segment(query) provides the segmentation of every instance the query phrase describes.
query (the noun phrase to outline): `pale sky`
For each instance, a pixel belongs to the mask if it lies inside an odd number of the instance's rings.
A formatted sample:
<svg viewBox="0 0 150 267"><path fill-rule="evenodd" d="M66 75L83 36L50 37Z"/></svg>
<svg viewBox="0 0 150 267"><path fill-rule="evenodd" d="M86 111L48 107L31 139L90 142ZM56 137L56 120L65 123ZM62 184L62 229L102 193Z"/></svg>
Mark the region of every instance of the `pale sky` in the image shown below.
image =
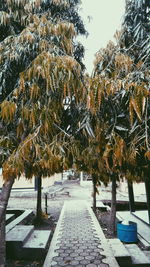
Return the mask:
<svg viewBox="0 0 150 267"><path fill-rule="evenodd" d="M94 56L97 51L102 47L105 47L109 40L115 41L113 37L115 32L120 29L121 24L125 9L125 0L81 0L82 2L80 13L81 18L82 17L87 30L89 32L89 36L87 38L85 37L79 37L78 40L84 45L85 49L85 59L84 63L86 66L88 72L91 73L93 66ZM90 23L88 19L88 16L92 17L90 21Z"/></svg>

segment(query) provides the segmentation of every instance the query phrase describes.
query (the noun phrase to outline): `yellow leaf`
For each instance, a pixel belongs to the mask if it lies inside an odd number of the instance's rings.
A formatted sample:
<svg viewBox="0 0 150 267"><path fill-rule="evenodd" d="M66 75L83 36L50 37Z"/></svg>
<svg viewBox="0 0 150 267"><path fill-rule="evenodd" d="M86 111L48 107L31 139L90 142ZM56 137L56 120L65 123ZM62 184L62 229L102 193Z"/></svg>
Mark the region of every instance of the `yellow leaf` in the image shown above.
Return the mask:
<svg viewBox="0 0 150 267"><path fill-rule="evenodd" d="M142 103L142 114L144 114L146 102L146 98L144 97L143 96Z"/></svg>
<svg viewBox="0 0 150 267"><path fill-rule="evenodd" d="M142 121L141 112L137 102L136 100L132 98L130 101L130 104L133 108L137 116L141 123Z"/></svg>
<svg viewBox="0 0 150 267"><path fill-rule="evenodd" d="M147 159L150 160L150 150L149 150L145 153L145 157L149 158Z"/></svg>

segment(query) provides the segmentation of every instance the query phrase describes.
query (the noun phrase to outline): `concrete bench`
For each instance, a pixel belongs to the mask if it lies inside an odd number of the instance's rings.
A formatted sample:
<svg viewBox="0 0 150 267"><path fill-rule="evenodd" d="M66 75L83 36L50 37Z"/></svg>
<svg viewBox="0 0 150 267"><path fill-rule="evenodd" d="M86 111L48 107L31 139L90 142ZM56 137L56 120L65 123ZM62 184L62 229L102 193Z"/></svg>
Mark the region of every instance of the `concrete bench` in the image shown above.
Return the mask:
<svg viewBox="0 0 150 267"><path fill-rule="evenodd" d="M131 256L133 266L135 265L141 267L147 266L150 267L150 261L149 259L139 247L135 244L125 244L125 246Z"/></svg>
<svg viewBox="0 0 150 267"><path fill-rule="evenodd" d="M143 252L149 260L150 263L150 251L148 251L144 250Z"/></svg>
<svg viewBox="0 0 150 267"><path fill-rule="evenodd" d="M6 214L6 226L8 224L15 219L15 214Z"/></svg>
<svg viewBox="0 0 150 267"><path fill-rule="evenodd" d="M140 243L141 243L145 250L150 250L150 243L145 240L139 233L138 235L138 239Z"/></svg>
<svg viewBox="0 0 150 267"><path fill-rule="evenodd" d="M6 226L6 233L7 233L17 225L21 224L25 224L27 220L28 222L29 218L32 218L34 214L32 210L27 210L22 213L22 214L12 221L7 225Z"/></svg>
<svg viewBox="0 0 150 267"><path fill-rule="evenodd" d="M35 230L33 225L16 225L14 228L9 231L6 235L6 252L8 257L16 259L24 260L38 260L45 256L46 256L46 254L47 246L51 236L51 231L49 230Z"/></svg>
<svg viewBox="0 0 150 267"><path fill-rule="evenodd" d="M64 189L61 187L57 188L51 188L49 191L45 191L44 194L45 198L47 195L47 198L54 198L58 192L62 191Z"/></svg>
<svg viewBox="0 0 150 267"><path fill-rule="evenodd" d="M107 205L106 207L105 203L104 205L102 201L97 201L96 204L96 208L102 211L107 211L109 209ZM93 203L91 203L91 207L93 207Z"/></svg>
<svg viewBox="0 0 150 267"><path fill-rule="evenodd" d="M45 256L46 256L47 249L48 243L51 237L51 230L34 230L30 237L29 238L23 246L22 249L22 258L27 260L38 260Z"/></svg>
<svg viewBox="0 0 150 267"><path fill-rule="evenodd" d="M21 249L24 244L27 240L33 231L34 230L34 226L20 225L15 225L10 231L6 233L6 250L7 256L11 257L12 258L17 258L20 253L21 253Z"/></svg>
<svg viewBox="0 0 150 267"><path fill-rule="evenodd" d="M111 249L113 253L113 254L117 261L120 265L120 266L124 266L125 267L129 265L131 265L131 256L128 251L120 240L116 238L117 239L108 239L108 242Z"/></svg>
<svg viewBox="0 0 150 267"><path fill-rule="evenodd" d="M107 211L108 209L108 208L105 204L104 205L102 201L97 201L96 204L96 208L100 209L102 211Z"/></svg>

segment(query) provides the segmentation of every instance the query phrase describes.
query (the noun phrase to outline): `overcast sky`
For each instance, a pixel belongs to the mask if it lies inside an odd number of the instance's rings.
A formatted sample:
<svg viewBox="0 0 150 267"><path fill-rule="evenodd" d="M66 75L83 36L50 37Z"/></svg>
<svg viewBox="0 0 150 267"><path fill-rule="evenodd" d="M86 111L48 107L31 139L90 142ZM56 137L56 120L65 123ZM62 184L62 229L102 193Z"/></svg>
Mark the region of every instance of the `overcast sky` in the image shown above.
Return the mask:
<svg viewBox="0 0 150 267"><path fill-rule="evenodd" d="M109 40L115 41L114 40L113 36L117 29L120 29L122 19L125 9L125 0L82 0L82 4L80 12L81 17L83 18L86 28L89 33L89 37L79 37L79 41L81 41L84 46L86 51L85 54L85 64L88 72L91 73L93 67L94 55L101 47L105 47ZM88 16L92 17L90 21L89 22Z"/></svg>

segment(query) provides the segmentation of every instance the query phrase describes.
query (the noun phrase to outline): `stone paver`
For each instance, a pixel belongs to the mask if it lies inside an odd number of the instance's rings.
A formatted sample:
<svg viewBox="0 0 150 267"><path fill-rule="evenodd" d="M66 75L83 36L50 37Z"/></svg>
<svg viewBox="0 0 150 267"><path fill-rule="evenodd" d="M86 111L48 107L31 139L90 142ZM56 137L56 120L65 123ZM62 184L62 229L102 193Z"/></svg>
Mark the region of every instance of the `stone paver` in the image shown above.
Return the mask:
<svg viewBox="0 0 150 267"><path fill-rule="evenodd" d="M106 239L94 214L92 210L88 204L84 201L69 201L64 204L57 226L46 258L43 267L75 266L102 267L104 266L109 267L119 267L114 257L111 252Z"/></svg>

